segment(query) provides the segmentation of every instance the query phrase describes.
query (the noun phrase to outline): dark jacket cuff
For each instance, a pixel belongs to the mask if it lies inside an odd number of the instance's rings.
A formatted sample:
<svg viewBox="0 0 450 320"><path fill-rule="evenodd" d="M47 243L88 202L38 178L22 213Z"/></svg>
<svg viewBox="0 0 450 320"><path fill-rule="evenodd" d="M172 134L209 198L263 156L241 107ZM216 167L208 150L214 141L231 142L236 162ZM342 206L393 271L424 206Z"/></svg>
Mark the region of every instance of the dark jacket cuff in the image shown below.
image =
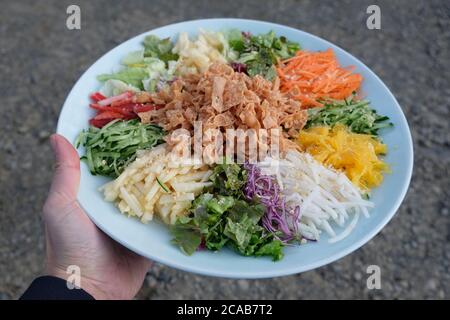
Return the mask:
<svg viewBox="0 0 450 320"><path fill-rule="evenodd" d="M20 298L20 300L95 300L92 296L82 289L76 289L78 288L70 289L67 286L67 281L63 279L51 276L44 276L36 278L29 287L23 294Z"/></svg>

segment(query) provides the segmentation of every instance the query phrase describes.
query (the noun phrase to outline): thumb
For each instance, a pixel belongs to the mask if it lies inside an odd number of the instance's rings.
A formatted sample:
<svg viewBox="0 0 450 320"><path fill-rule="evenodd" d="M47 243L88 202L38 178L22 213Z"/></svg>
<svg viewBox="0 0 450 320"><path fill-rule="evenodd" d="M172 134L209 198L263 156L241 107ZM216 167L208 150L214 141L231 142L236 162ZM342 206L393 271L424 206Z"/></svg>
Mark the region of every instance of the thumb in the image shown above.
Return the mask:
<svg viewBox="0 0 450 320"><path fill-rule="evenodd" d="M63 206L68 204L76 200L80 178L80 160L77 152L68 140L62 136L54 133L50 138L50 141L56 161L55 170L53 180L51 185L49 197L61 198L57 202L62 201L66 203L57 203Z"/></svg>

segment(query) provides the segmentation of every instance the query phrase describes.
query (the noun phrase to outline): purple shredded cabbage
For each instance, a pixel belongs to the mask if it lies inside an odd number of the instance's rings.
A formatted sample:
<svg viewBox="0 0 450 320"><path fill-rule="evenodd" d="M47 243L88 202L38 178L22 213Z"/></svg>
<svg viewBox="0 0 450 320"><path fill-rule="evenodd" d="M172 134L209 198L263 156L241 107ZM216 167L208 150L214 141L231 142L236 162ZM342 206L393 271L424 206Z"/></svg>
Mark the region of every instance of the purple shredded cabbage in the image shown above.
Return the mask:
<svg viewBox="0 0 450 320"><path fill-rule="evenodd" d="M262 204L266 207L266 211L262 219L262 225L277 238L285 243L295 238L299 234L298 229L297 222L300 217L300 207L290 208L285 202L284 198L281 197L279 185L272 176L262 174L260 169L254 164L245 163L244 167L247 171L247 182L244 191L245 197L250 200L256 198L260 200ZM275 234L281 232L281 237Z"/></svg>
<svg viewBox="0 0 450 320"><path fill-rule="evenodd" d="M243 73L247 73L247 68L245 64L236 62L232 62L231 65L231 66L235 72Z"/></svg>
<svg viewBox="0 0 450 320"><path fill-rule="evenodd" d="M171 78L173 79L167 80L163 79L159 79L159 80L156 85L156 92L162 91L166 86L170 86L171 85L179 78L175 77Z"/></svg>
<svg viewBox="0 0 450 320"><path fill-rule="evenodd" d="M156 92L158 92L162 90L163 90L164 87L168 84L169 84L168 82L161 80L159 80L156 85Z"/></svg>
<svg viewBox="0 0 450 320"><path fill-rule="evenodd" d="M202 237L200 245L197 247L196 251L201 251L206 249L207 248L206 246L206 242L204 238Z"/></svg>
<svg viewBox="0 0 450 320"><path fill-rule="evenodd" d="M166 82L170 85L177 80L178 80L178 77L174 76L176 77L171 78L173 79L167 80L168 81Z"/></svg>
<svg viewBox="0 0 450 320"><path fill-rule="evenodd" d="M244 38L248 40L249 39L250 39L252 35L251 36L251 32L242 31L241 33Z"/></svg>

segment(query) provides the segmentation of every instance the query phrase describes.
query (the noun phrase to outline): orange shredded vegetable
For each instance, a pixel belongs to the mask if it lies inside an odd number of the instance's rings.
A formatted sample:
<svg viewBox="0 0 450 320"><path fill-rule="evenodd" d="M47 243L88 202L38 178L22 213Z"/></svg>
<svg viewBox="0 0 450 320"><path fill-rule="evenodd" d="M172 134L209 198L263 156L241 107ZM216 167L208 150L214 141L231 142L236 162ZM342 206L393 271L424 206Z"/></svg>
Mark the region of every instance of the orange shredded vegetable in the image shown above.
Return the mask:
<svg viewBox="0 0 450 320"><path fill-rule="evenodd" d="M277 68L277 72L281 82L280 87L281 91L287 93L293 98L301 102L303 108L319 107L324 105L318 100L334 99L337 100L342 100L350 96L352 92L358 89L363 79L361 75L357 73L353 73L354 67L341 67L332 49L321 52L311 52L304 50L298 51L294 57L285 60L280 63Z"/></svg>
<svg viewBox="0 0 450 320"><path fill-rule="evenodd" d="M343 171L352 182L364 191L368 191L373 187L380 185L383 179L383 172L389 172L389 167L379 156L387 153L387 146L370 135L352 133L344 125L337 125L332 128L324 126L313 127L301 131L297 140L302 150L309 153L317 160L327 166L331 166L338 170Z"/></svg>

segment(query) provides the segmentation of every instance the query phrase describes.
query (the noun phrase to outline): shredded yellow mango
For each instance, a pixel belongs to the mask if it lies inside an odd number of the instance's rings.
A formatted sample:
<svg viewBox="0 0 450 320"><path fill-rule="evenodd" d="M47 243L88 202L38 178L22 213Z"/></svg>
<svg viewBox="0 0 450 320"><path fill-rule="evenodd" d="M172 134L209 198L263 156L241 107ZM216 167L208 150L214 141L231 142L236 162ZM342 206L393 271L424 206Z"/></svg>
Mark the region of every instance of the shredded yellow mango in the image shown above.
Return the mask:
<svg viewBox="0 0 450 320"><path fill-rule="evenodd" d="M345 126L337 125L332 128L324 126L312 127L308 129L302 130L298 137L298 142L302 150L311 154L315 159L328 166L331 166L338 170L342 170L352 182L362 190L368 191L373 187L380 185L383 179L383 172L389 171L388 165L377 156L387 152L387 146L370 135L351 133Z"/></svg>

